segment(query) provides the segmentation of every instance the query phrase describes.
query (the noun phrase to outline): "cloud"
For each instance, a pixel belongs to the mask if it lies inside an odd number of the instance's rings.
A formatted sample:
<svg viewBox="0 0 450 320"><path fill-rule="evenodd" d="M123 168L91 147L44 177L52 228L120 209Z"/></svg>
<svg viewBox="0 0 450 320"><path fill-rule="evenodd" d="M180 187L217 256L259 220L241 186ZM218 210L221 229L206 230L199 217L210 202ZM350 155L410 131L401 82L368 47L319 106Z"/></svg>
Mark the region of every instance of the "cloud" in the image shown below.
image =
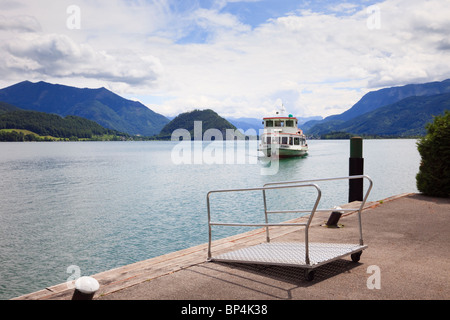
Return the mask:
<svg viewBox="0 0 450 320"><path fill-rule="evenodd" d="M448 15L450 11L448 3L444 5L439 1L394 1L379 2L369 13L366 7L349 15L339 16L309 11L279 17L250 30L239 33L221 33L207 46L185 47L181 56L186 65L196 66L187 68L177 65L178 82L188 82L191 78L197 86L188 88L190 99L184 105L194 106L196 93L199 98L196 103L200 105L207 102L213 105L222 105L224 114L237 109L249 111L246 115L274 102L277 94L282 100L284 94L293 104L285 106L295 113L309 115L320 114L325 116L345 111L369 90L375 90L381 87L446 79L450 74L450 58L445 50L450 34ZM379 14L380 25L370 29L367 24L371 14ZM175 99L166 103L173 109L176 104L179 110L183 108L183 100ZM354 9L353 4L340 9ZM188 52L195 49L195 54ZM170 60L163 63L170 64Z"/></svg>
<svg viewBox="0 0 450 320"><path fill-rule="evenodd" d="M88 44L79 44L66 35L56 34L26 34L8 41L3 47L3 60L0 65L4 72L13 71L17 74L59 78L68 77L75 77L94 78L100 81L124 82L130 85L149 85L156 80L162 69L157 58L150 56L138 56L134 53L127 50L121 50L121 52L108 53L103 51L98 51Z"/></svg>
<svg viewBox="0 0 450 320"><path fill-rule="evenodd" d="M0 30L4 31L13 32L37 32L42 30L40 25L36 18L31 16L19 16L9 17L0 15Z"/></svg>
<svg viewBox="0 0 450 320"><path fill-rule="evenodd" d="M187 86L184 96L192 98L185 101L178 99L167 102L167 106L182 108L199 106L206 103L212 106L220 104L228 106L222 113L229 113L238 110L247 111L247 115L264 113L267 108L271 109L274 102L288 91L290 97L299 97L295 100L291 99L292 104L285 106L297 113L308 114L318 112L316 108L324 106L324 100L308 98L324 91L323 82L335 82L330 89L349 75L363 77L368 75L356 65L352 65L352 59L342 47L341 42L348 46L346 39L337 37L330 29L336 30L336 25L347 23L337 18L314 14L306 16L293 16L281 17L252 30L248 30L238 34L224 33L217 36L214 42L201 46L185 46L177 55L179 61L183 61L182 65L176 64L176 70L170 70L171 61L177 60L175 56L167 57L163 62L169 74L176 73L177 77L174 81L181 84L196 83L196 87ZM340 105L342 109L350 107L348 101L342 101L342 97L355 97L355 93L342 95L340 101L334 99L338 95L332 94L334 110L340 111L335 107ZM361 19L359 23L365 27L365 20ZM180 85L177 90L184 91L184 86ZM195 103L195 92L200 99ZM343 87L350 87L349 83L344 83ZM303 93L307 87L308 94Z"/></svg>
<svg viewBox="0 0 450 320"><path fill-rule="evenodd" d="M21 8L5 7L6 1L0 3L3 18L0 22L0 71L3 76L3 83L33 78L39 80L46 79L73 85L89 83L107 87L126 97L136 97L157 112L172 115L194 108L213 108L222 115L259 117L270 111L278 99L284 100L288 111L299 116L328 115L340 113L348 109L368 91L386 86L440 80L450 76L450 57L447 52L450 45L450 3L437 0L388 0L381 2L351 1L318 7L319 2L309 7L299 3L296 10L290 5L289 13L281 14L256 25L247 25L237 13L230 10L234 2L239 2L239 10L256 2L260 11L270 2L259 1L214 1L203 7L201 1L191 0L182 2L170 0L146 1L141 0L127 1L118 0L78 1L81 12L81 30L69 30L65 24L68 17L66 10L72 1L59 1L54 5L45 5L46 0L38 2L15 1Z"/></svg>
<svg viewBox="0 0 450 320"><path fill-rule="evenodd" d="M334 4L330 5L328 8L330 11L348 14L350 13L354 13L359 9L359 5L352 3L344 2L340 2L342 3Z"/></svg>

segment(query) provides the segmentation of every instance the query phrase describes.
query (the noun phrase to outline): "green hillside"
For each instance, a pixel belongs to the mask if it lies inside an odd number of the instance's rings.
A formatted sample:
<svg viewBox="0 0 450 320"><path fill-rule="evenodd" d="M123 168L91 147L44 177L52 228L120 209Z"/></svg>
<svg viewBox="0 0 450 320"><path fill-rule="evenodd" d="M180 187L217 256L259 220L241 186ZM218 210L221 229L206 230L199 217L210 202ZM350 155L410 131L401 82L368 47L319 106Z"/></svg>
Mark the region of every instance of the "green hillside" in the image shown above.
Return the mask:
<svg viewBox="0 0 450 320"><path fill-rule="evenodd" d="M71 115L85 118L96 122L103 127L133 135L152 136L158 134L160 131L169 121L166 117L151 110L140 102L129 100L122 97L104 88L93 89L85 88L80 88L48 83L42 81L35 83L28 81L24 81L6 88L0 89L0 100L25 110L37 111L52 114L56 114L64 117Z"/></svg>
<svg viewBox="0 0 450 320"><path fill-rule="evenodd" d="M82 139L83 140L114 140L127 138L129 135L113 130L104 128L95 122L90 120L75 116L68 116L64 118L57 115L40 112L23 110L13 107L0 104L0 113L0 141L22 141L63 139L76 140ZM14 111L6 111L7 108ZM32 135L36 136L33 139Z"/></svg>
<svg viewBox="0 0 450 320"><path fill-rule="evenodd" d="M309 130L308 134L319 135L325 135L331 132L343 132L362 135L395 136L403 137L414 136L423 136L426 132L425 125L432 121L434 116L443 114L445 110L450 110L450 93L427 96L417 96L409 97L400 101L377 109L359 116L347 121L337 120L330 121L314 127Z"/></svg>
<svg viewBox="0 0 450 320"><path fill-rule="evenodd" d="M385 106L392 105L405 99L411 97L421 97L437 95L446 93L450 93L450 79L446 80L419 84L410 84L402 86L386 88L375 91L372 91L366 94L355 104L349 109L342 114L329 116L322 120L318 121L315 120L306 122L302 127L307 134L326 134L326 133L339 131L342 124L354 119L357 117L376 110Z"/></svg>
<svg viewBox="0 0 450 320"><path fill-rule="evenodd" d="M0 114L7 112L21 110L21 109L17 107L10 104L4 102L0 102Z"/></svg>
<svg viewBox="0 0 450 320"><path fill-rule="evenodd" d="M237 128L225 119L221 117L215 112L212 110L208 109L206 110L196 110L189 112L183 113L179 115L166 125L161 131L159 138L164 139L170 140L173 132L178 129L184 129L188 131L193 140L196 132L194 132L195 126L194 128L195 121L201 121L201 135L203 138L205 131L211 129L215 129L219 130L224 140L226 136L226 130L229 129L233 130L233 132L237 131ZM200 133L199 129L196 130Z"/></svg>

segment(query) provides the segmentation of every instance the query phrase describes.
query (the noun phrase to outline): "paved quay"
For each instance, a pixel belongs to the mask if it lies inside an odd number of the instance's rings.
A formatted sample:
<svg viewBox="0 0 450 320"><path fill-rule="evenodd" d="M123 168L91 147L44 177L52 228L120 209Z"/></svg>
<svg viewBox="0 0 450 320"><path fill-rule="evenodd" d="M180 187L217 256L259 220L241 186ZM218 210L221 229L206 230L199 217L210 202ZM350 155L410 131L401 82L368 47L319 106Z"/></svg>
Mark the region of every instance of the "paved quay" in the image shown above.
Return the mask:
<svg viewBox="0 0 450 320"><path fill-rule="evenodd" d="M416 194L405 194L366 204L362 218L364 244L368 245L359 262L352 262L349 256L316 268L314 281L305 281L303 269L296 267L255 265L207 262L207 244L172 253L91 276L100 282L100 288L94 296L96 300L310 300L450 300L450 253L448 249L450 242L450 199L435 198ZM309 242L358 243L359 234L357 213L345 213L339 221L341 228L328 228L324 226L330 213L317 213L309 230ZM212 255L264 242L266 232L262 229L256 229L246 233L213 242ZM16 298L16 300L71 300L74 289L66 283ZM271 228L272 241L304 241L304 230L293 227Z"/></svg>

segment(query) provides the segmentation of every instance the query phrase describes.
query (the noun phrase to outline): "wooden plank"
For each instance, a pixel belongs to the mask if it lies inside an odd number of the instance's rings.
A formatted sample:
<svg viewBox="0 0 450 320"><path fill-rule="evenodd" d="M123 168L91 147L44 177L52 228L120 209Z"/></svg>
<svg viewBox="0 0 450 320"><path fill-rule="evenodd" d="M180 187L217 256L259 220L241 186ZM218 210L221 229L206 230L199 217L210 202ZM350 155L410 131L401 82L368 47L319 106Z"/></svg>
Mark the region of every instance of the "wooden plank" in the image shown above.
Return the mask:
<svg viewBox="0 0 450 320"><path fill-rule="evenodd" d="M120 267L110 270L102 272L92 276L100 282L100 290L96 293L96 297L109 293L146 281L175 272L196 264L204 263L207 258L207 243L196 246ZM226 251L238 249L242 247L254 245L265 242L266 236L266 228L257 228L250 231L225 238L213 241L211 245L212 252L218 254ZM73 286L64 283L16 298L12 300L36 300L47 299L62 300L71 299L73 292ZM269 232L271 239L277 239L295 232L302 232L303 227L269 227ZM323 219L331 213L331 212L319 212L315 215L312 226L321 224ZM342 205L341 208L359 208L360 202L353 203ZM286 222L296 223L304 222L306 218L296 218ZM365 208L372 208L380 203L373 202L365 204ZM353 213L344 214L349 215Z"/></svg>

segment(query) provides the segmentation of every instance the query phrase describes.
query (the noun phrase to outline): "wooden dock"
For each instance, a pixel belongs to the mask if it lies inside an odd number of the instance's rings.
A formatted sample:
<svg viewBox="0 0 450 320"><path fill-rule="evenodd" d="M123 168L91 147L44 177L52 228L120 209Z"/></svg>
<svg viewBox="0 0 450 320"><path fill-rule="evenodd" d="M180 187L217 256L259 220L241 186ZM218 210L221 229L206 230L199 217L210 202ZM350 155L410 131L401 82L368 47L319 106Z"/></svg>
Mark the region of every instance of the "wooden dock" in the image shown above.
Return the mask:
<svg viewBox="0 0 450 320"><path fill-rule="evenodd" d="M120 290L147 281L163 276L200 264L205 263L207 256L208 244L204 244L153 258L96 274L97 275L90 275L100 283L100 290L95 294L94 299ZM265 228L259 228L248 232L218 240L212 242L212 250L214 254L218 254L265 242L266 236L266 232ZM74 292L74 281L49 287L42 290L15 298L12 300L70 300ZM299 233L299 227L270 227L270 233L271 239L277 239L285 237L292 233ZM314 218L310 228L323 226L326 222L332 211L328 212L317 212ZM341 208L358 208L361 202L354 202L349 204L341 205ZM364 209L373 208L380 204L380 202L366 202ZM287 221L293 223L304 222L305 218L300 218ZM383 201L385 202L406 195L401 195ZM342 216L348 216L358 211L357 210L345 214Z"/></svg>

